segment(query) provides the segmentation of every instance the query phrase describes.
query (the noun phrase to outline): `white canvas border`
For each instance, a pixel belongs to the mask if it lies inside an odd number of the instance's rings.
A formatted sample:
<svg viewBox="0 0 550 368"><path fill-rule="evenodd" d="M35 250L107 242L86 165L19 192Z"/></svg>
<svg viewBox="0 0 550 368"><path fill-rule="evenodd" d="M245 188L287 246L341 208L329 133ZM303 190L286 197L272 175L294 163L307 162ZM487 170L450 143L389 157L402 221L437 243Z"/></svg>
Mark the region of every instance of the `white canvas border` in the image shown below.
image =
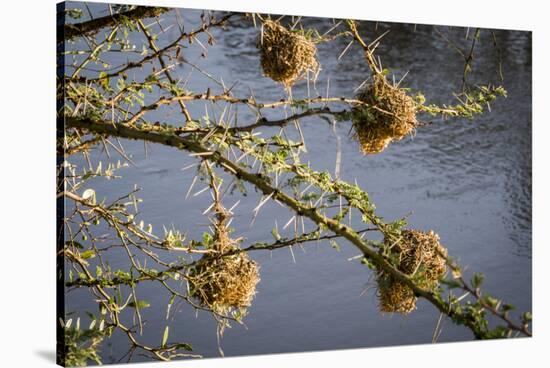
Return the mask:
<svg viewBox="0 0 550 368"><path fill-rule="evenodd" d="M55 172L55 0L28 0L3 3L2 32L2 138L1 148L2 172L0 185L2 241L0 323L0 367L46 367L54 365L55 333L55 214ZM167 363L145 363L138 367L283 367L386 366L429 367L433 366L462 367L467 365L511 367L544 365L546 348L549 344L549 298L544 280L550 280L549 269L545 263L550 257L545 223L549 220L548 171L549 145L544 141L549 134L546 111L549 104L546 88L550 83L545 67L550 66L548 14L543 2L527 1L408 1L404 0L364 1L341 0L334 2L283 0L268 2L237 0L228 1L216 0L162 0L140 1L120 0L125 3L227 10L255 11L316 16L453 25L529 30L533 31L533 151L534 155L533 212L534 338L509 341L476 342L333 351L314 353L286 354Z"/></svg>

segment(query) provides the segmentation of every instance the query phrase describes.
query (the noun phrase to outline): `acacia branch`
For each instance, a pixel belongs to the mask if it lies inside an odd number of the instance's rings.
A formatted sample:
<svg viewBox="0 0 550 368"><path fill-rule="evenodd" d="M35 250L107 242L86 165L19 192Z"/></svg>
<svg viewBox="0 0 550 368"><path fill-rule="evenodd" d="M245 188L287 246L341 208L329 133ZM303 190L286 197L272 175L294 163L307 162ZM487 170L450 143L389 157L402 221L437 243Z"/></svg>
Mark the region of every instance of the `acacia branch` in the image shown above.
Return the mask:
<svg viewBox="0 0 550 368"><path fill-rule="evenodd" d="M338 103L350 105L356 105L367 106L382 113L392 115L394 114L377 106L368 104L363 101L357 99L341 97L320 97L297 100L289 100L283 99L279 101L265 103L256 101L254 98L240 98L232 96L228 94L211 95L208 91L204 93L190 94L169 97L163 96L156 101L148 105L144 106L129 119L124 122L126 124L132 124L136 122L148 112L153 111L164 105L169 105L175 102L190 101L201 101L224 102L235 104L239 103L248 105L257 109L273 108L290 105L295 106L319 103ZM335 115L346 113L348 111L332 111L328 107L312 108L305 111L283 119L269 123L261 120L251 126L230 128L230 130L237 131L249 131L261 126L281 126L293 120L308 116L329 113Z"/></svg>
<svg viewBox="0 0 550 368"><path fill-rule="evenodd" d="M352 34L356 42L362 47L364 54L366 60L368 65L372 72L377 74L381 74L382 72L374 57L373 51L371 49L364 41L360 35L355 21L349 19L348 24Z"/></svg>
<svg viewBox="0 0 550 368"><path fill-rule="evenodd" d="M100 302L103 306L111 312L112 320L112 326L118 328L126 334L133 346L138 347L154 355L157 360L168 361L171 360L163 354L166 354L177 350L178 344L169 345L156 348L140 343L136 338L133 331L122 323L119 316L121 310L118 305L114 305L110 302L113 298L108 294L102 286L98 285L94 285L93 287L105 300ZM77 264L88 279L93 279L93 276L88 269L85 261L68 249L64 249L64 254L70 259ZM189 355L195 357L202 357L198 355Z"/></svg>
<svg viewBox="0 0 550 368"><path fill-rule="evenodd" d="M183 32L173 41L164 47L157 50L143 57L141 60L129 62L116 71L99 76L95 78L79 78L78 81L83 82L98 81L111 78L118 76L131 69L137 68L142 66L146 63L157 58L159 56L174 48L182 41L186 39L192 39L201 33L206 32L211 28L225 25L229 19L238 13L230 13L217 20L212 20L208 23L204 24L199 28L188 33Z"/></svg>
<svg viewBox="0 0 550 368"><path fill-rule="evenodd" d="M155 43L153 38L145 26L141 19L140 21L139 19L138 24L143 33L146 37L150 47L156 53L160 52ZM174 79L169 71L167 66L163 58L162 54L158 54L157 58L162 68L164 74L172 85L176 85L176 80ZM183 101L179 101L180 108L187 121L191 121L192 119L190 114L185 105ZM175 95L175 91L172 91L172 94Z"/></svg>
<svg viewBox="0 0 550 368"><path fill-rule="evenodd" d="M313 231L291 239L280 239L270 244L258 243L253 244L245 248L238 249L224 254L225 255L235 254L235 253L252 251L259 250L275 250L300 244L316 241L329 240L342 237L336 234L320 236L319 233L320 229L319 228ZM369 228L357 231L358 234L371 231L378 231L378 228Z"/></svg>
<svg viewBox="0 0 550 368"><path fill-rule="evenodd" d="M276 188L270 185L269 181L261 174L253 174L234 162L226 158L219 151L210 151L199 142L189 138L180 137L175 135L158 132L143 131L137 127L119 124L112 124L108 122L94 121L90 119L66 118L67 127L86 129L91 132L157 143L183 150L200 154L210 161L218 165L233 175L255 186L259 191L284 204L298 214L308 218L318 225L323 225L336 234L346 239L359 250L376 266L378 270L386 273L409 287L415 295L424 298L437 308L440 312L465 325L473 332L476 338L485 338L490 337L478 325L476 321L459 312L450 304L442 300L440 296L433 291L421 287L408 275L402 272L393 265L376 249L366 243L356 231L336 220L323 215L318 209L302 203Z"/></svg>
<svg viewBox="0 0 550 368"><path fill-rule="evenodd" d="M58 27L58 32L63 32L65 41L78 37L95 33L99 31L102 28L116 25L125 20L133 20L145 18L155 17L171 9L168 8L142 6L138 6L131 10L83 22L74 24L65 23L64 25Z"/></svg>
<svg viewBox="0 0 550 368"><path fill-rule="evenodd" d="M294 114L288 117L276 120L268 120L265 118L261 118L256 122L250 125L233 127L228 129L228 132L234 133L237 132L250 132L257 128L264 127L280 127L284 126L290 122L306 117L318 115L329 114L334 116L343 115L350 112L347 110L334 111L327 107L323 107L321 108L311 108L299 113Z"/></svg>

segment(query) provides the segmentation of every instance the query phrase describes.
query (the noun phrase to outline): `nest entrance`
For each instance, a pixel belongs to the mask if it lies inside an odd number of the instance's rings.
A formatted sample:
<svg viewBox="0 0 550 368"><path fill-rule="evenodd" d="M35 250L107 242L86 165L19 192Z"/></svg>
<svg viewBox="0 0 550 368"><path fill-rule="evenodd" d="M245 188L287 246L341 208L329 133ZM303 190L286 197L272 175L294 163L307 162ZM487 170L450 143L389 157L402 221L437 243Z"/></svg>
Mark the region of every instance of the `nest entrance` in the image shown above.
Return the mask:
<svg viewBox="0 0 550 368"><path fill-rule="evenodd" d="M366 104L354 107L352 111L352 120L355 138L359 141L363 154L374 154L383 151L391 142L400 140L407 135L412 133L418 124L416 117L417 106L413 98L407 94L404 89L390 84L384 75L376 74L373 82L361 91L356 98Z"/></svg>
<svg viewBox="0 0 550 368"><path fill-rule="evenodd" d="M385 244L391 248L391 252L399 258L398 270L410 276L419 274L420 286L428 288L432 288L436 286L440 278L443 277L446 271L446 260L447 250L440 244L438 235L432 231L428 232L423 232L415 230L403 230L399 241L395 243L389 239L385 239ZM416 308L416 297L413 292L408 286L382 271L377 276L379 304L380 311L384 312L408 314Z"/></svg>
<svg viewBox="0 0 550 368"><path fill-rule="evenodd" d="M283 83L287 88L293 85L296 81L305 77L309 71L315 76L319 73L320 67L317 57L317 50L315 43L298 33L290 31L275 21L268 20L263 23L263 31L257 46L260 51L260 56L261 66L264 74L277 82Z"/></svg>
<svg viewBox="0 0 550 368"><path fill-rule="evenodd" d="M258 264L249 258L248 254L243 252L227 255L228 252L232 252L238 249L236 242L230 238L227 229L223 227L217 227L214 239L214 248L220 252L213 255L207 254L200 259L190 271L188 277L191 294L204 306L219 314L227 314L232 310L245 308L250 306L256 292L256 285L260 281Z"/></svg>

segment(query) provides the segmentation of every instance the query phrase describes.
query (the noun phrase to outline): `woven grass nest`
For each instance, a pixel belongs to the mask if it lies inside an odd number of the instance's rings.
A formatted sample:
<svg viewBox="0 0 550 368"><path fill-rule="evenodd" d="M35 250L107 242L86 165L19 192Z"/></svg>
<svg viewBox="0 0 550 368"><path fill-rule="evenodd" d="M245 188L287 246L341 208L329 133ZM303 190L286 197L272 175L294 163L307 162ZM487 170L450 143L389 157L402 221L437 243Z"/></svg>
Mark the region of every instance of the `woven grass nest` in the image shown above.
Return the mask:
<svg viewBox="0 0 550 368"><path fill-rule="evenodd" d="M290 31L275 21L268 20L263 23L263 31L257 46L260 51L260 56L261 66L264 74L277 82L284 84L287 88L293 85L297 81L305 77L308 72L312 73L315 78L321 68L317 58L317 50L315 43L298 33Z"/></svg>
<svg viewBox="0 0 550 368"><path fill-rule="evenodd" d="M218 314L226 314L232 310L245 308L250 306L256 292L256 286L259 281L259 267L256 262L250 259L247 253L243 252L227 255L227 253L238 249L236 242L231 239L226 229L217 229L214 239L214 247L220 253L206 254L200 259L189 272L189 278L190 294L196 298L202 306L206 306Z"/></svg>
<svg viewBox="0 0 550 368"><path fill-rule="evenodd" d="M416 118L417 106L413 98L407 94L405 90L389 83L384 75L376 74L372 83L360 91L356 98L367 104L354 107L352 111L352 119L354 130L354 137L359 141L363 154L375 154L383 151L391 142L400 140L407 135L412 133L419 123Z"/></svg>
<svg viewBox="0 0 550 368"><path fill-rule="evenodd" d="M446 271L446 260L447 250L440 244L438 235L432 231L427 232L423 232L415 230L403 230L399 241L392 241L385 239L386 245L390 247L393 254L397 256L399 260L398 269L408 275L420 275L420 287L431 288L436 286L440 278L443 277ZM377 276L379 307L381 312L408 314L416 308L416 297L413 292L408 286L382 271Z"/></svg>

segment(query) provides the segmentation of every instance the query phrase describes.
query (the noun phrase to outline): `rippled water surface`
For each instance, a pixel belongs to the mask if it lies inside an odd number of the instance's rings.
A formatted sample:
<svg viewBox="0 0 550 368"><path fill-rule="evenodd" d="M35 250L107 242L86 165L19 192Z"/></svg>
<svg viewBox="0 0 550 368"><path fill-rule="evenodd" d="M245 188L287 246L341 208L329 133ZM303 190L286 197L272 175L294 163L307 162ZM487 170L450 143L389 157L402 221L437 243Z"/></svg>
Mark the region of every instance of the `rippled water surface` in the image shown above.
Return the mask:
<svg viewBox="0 0 550 368"><path fill-rule="evenodd" d="M483 29L475 53L471 81L499 83L499 54L508 98L493 102L491 112L472 121L438 120L418 130L415 136L392 145L381 154L368 156L359 155L358 144L349 138L350 122L338 123L334 132L330 125L317 118L305 119L302 124L308 150L303 160L310 160L314 168L334 172L338 136L341 141L341 177L356 182L368 191L380 214L390 220L407 215L412 228L437 231L448 251L470 270L485 272L487 290L525 311L531 308L531 33L495 30L498 48L494 47L491 31ZM324 243L294 249L295 264L288 249L250 255L261 264L261 280L254 303L245 319L246 328L237 325L225 332L221 345L226 356L236 355L382 346L430 342L439 315L431 304L419 300L417 310L406 317L380 315L373 289L368 289L370 272L356 261L347 260L359 253L342 240L340 253ZM194 173L180 169L193 162L186 154L166 147L150 146L147 158L141 143L122 141L137 166L122 170L123 179L97 183L98 195L112 198L133 188L136 182L143 188L141 214L158 229L165 223L186 230L190 238L199 238L209 222L200 213L211 203L208 193L184 200ZM438 103L453 102L452 93L460 88L464 61L431 26L367 22L360 30L370 41L390 29L377 50L383 64L399 78L408 72L403 85L423 92L429 101ZM257 99L268 101L286 97L283 89L261 74L258 53L255 47L258 31L252 24L242 22L213 32L217 44L208 48L207 59L200 58L201 48L195 44L183 50L185 57L229 85L238 81L234 94L247 97L252 89ZM322 70L315 86L310 85L310 95L325 95L328 83L330 95L348 95L370 75L359 49L354 46L338 61L337 57L346 47L348 40L338 39L319 46ZM231 195L225 198L228 206L241 199L233 225L246 240L245 244L260 240L269 241L275 219L280 226L289 220L291 213L274 203L264 206L251 228L251 210L258 204L259 196L251 190L250 196ZM182 306L171 323L170 341L189 341L197 352L208 357L218 356L215 322L205 313L196 314L187 306ZM150 333L143 337L144 342L159 344L164 329L166 308L169 296L153 287L144 285L137 293L153 305L143 312ZM185 63L174 70L178 78L189 79L188 89L199 91L218 87ZM124 337L116 334L102 349L103 362L116 362L126 351L129 345ZM459 341L473 338L468 330L445 321L439 341ZM78 291L67 295L67 310L85 310L92 307L88 294ZM467 48L470 42L465 40L466 28L436 27L461 47ZM333 25L331 19L306 19L303 24L317 27L322 33ZM193 28L200 12L180 9L187 30ZM178 122L177 110L161 110L156 119ZM292 90L295 98L307 96L307 84L303 81ZM89 4L96 15L105 15L105 5ZM196 117L204 114L204 105L198 105L191 110ZM178 32L175 26L161 39L172 40ZM175 21L173 10L165 16L164 26ZM110 259L113 265L123 266L125 257ZM359 218L352 218L352 224L359 226ZM132 35L139 45L142 41L138 35ZM241 115L246 123L247 115L244 108ZM128 56L112 55L122 61Z"/></svg>

